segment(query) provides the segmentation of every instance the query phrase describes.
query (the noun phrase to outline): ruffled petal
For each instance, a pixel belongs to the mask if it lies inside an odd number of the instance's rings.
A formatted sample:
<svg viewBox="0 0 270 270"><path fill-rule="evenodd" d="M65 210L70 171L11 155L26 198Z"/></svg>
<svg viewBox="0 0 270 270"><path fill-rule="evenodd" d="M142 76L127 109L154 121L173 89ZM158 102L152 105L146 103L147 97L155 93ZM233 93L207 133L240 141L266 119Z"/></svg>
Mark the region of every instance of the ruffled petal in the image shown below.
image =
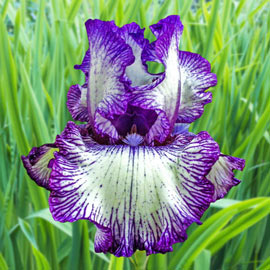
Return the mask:
<svg viewBox="0 0 270 270"><path fill-rule="evenodd" d="M131 47L117 34L118 28L113 22L105 22L98 20L88 20L86 23L86 27L89 43L89 48L81 65L77 65L76 68L81 69L86 75L88 84L87 99L87 103L89 114L89 120L98 133L103 134L104 130L103 131L104 124L99 123L100 116L106 120L106 124L105 126L109 124L109 120L113 114L120 114L125 112L127 101L125 94L124 74L126 67L130 65L134 62L134 58Z"/></svg>
<svg viewBox="0 0 270 270"><path fill-rule="evenodd" d="M74 123L69 123L63 133L56 139L57 145L60 149L55 155L50 181L51 194L49 199L50 209L55 220L63 222L81 219L88 219L96 225L98 230L95 239L95 248L97 252L110 252L117 256L131 256L136 249L145 250L148 254L171 251L174 243L186 240L186 228L193 222L200 223L199 219L212 201L214 187L205 177L219 156L219 147L206 132L201 132L191 140L185 140L182 134L178 135L173 143L169 146L151 147L146 146L134 147L126 145L100 145L94 142L90 136L85 136Z"/></svg>
<svg viewBox="0 0 270 270"><path fill-rule="evenodd" d="M142 63L142 53L144 48L150 44L148 40L144 38L144 29L141 29L137 24L133 22L133 23L125 25L119 29L119 34L132 49L135 59L134 63L126 68L126 73L127 77L131 80L131 84L132 86L149 84L153 79L158 76L147 73L147 66Z"/></svg>
<svg viewBox="0 0 270 270"><path fill-rule="evenodd" d="M68 109L72 116L74 120L85 122L88 122L89 120L88 110L87 105L87 87L86 85L82 86L78 85L74 85L70 87L67 97L67 105Z"/></svg>
<svg viewBox="0 0 270 270"><path fill-rule="evenodd" d="M207 176L207 179L214 185L215 189L213 197L214 200L216 200L224 197L233 186L237 185L241 182L240 181L234 177L233 169L234 170L240 170L242 171L245 166L245 160L238 158L230 156L227 156L222 154L212 168Z"/></svg>
<svg viewBox="0 0 270 270"><path fill-rule="evenodd" d="M36 183L38 185L47 189L49 189L49 178L52 170L51 168L54 157L53 153L58 150L58 149L55 144L45 144L39 147L34 147L27 156L23 156L21 157L25 168L28 174Z"/></svg>
<svg viewBox="0 0 270 270"><path fill-rule="evenodd" d="M182 51L180 51L179 57L179 61L181 73L181 99L180 106L177 121L179 123L191 123L201 116L204 110L204 105L211 102L212 98L211 92L205 92L205 90L216 85L217 83L217 79L215 74L211 73L211 67L209 62L198 54Z"/></svg>
<svg viewBox="0 0 270 270"><path fill-rule="evenodd" d="M82 62L83 63L79 65L75 65L74 68L77 69L78 69L84 72L85 74L85 81L88 82L89 77L90 61L90 50L89 48L86 52Z"/></svg>
<svg viewBox="0 0 270 270"><path fill-rule="evenodd" d="M179 62L179 50L178 48L181 34L183 30L183 26L180 20L179 16L170 16L160 21L156 24L149 27L157 38L157 40L145 48L145 52L143 54L143 61L157 61L162 63L165 67L165 72L158 77L153 83L148 85L134 88L132 92L132 105L141 107L145 109L149 109L154 110L159 113L159 117L148 133L148 140L151 141L155 139L162 143L172 131L177 117L180 103L181 85L181 78Z"/></svg>

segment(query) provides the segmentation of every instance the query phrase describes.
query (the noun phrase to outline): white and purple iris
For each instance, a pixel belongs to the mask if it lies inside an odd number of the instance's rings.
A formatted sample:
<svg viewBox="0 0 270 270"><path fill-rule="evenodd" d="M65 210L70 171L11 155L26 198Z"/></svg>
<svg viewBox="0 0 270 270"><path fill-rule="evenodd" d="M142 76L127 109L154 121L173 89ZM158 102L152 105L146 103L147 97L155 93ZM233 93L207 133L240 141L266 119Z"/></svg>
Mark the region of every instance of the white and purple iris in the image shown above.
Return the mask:
<svg viewBox="0 0 270 270"><path fill-rule="evenodd" d="M148 254L172 251L172 245L187 238L186 229L194 222L200 223L200 218L211 202L224 197L231 187L240 182L234 178L233 169L242 170L244 166L244 160L222 154L217 143L204 131L196 135L188 132L188 125L202 115L205 104L211 102L211 93L204 90L217 84L216 75L212 73L209 62L197 54L178 50L179 43L183 28L179 16L170 16L149 27L156 37L156 41L150 43L144 37L143 31L135 22L119 28L114 23L97 20L87 20L86 26L89 42L89 48L81 64L74 67L83 71L86 79L83 85L72 85L68 93L67 106L73 118L88 124L78 125L70 121L61 135L57 136L56 141L31 150L28 156L22 158L25 168L32 179L39 185L50 191L49 206L54 219L61 222L73 222L79 219L86 219L96 224L95 247L96 252L110 252L117 256L131 256L136 249L143 250ZM164 65L165 71L159 74L150 74L147 70L147 61L154 61Z"/></svg>

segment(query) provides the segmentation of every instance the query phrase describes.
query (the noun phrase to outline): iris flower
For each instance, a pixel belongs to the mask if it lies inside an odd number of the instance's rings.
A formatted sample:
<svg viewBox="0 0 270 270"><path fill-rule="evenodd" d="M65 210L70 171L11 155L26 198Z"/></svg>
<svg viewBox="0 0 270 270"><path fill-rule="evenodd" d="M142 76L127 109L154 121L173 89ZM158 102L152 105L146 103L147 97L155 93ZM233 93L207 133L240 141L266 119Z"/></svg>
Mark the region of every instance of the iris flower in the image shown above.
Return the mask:
<svg viewBox="0 0 270 270"><path fill-rule="evenodd" d="M117 256L131 256L137 249L146 251L146 255L172 251L172 245L187 238L186 229L194 222L201 224L200 218L211 203L223 197L231 188L240 182L234 178L233 169L243 170L245 160L222 154L218 145L207 132L203 131L196 135L188 131L189 125L201 116L204 110L204 105L211 102L211 93L204 91L217 84L216 74L211 73L210 63L198 54L179 50L179 43L183 28L179 16L172 15L149 27L157 39L151 43L144 38L143 30L135 22L119 28L112 21L88 20L86 24L89 46L81 65L76 65L85 75L85 84L71 86L67 95L67 106L74 120L86 123L79 125L69 121L63 132L57 136L55 142L32 149L28 155L21 158L30 177L40 186L50 191L49 207L54 219L61 222L73 222L79 219L89 220L96 225L95 244L95 252L109 252ZM147 61L153 61L163 64L164 72L155 75L148 72Z"/></svg>

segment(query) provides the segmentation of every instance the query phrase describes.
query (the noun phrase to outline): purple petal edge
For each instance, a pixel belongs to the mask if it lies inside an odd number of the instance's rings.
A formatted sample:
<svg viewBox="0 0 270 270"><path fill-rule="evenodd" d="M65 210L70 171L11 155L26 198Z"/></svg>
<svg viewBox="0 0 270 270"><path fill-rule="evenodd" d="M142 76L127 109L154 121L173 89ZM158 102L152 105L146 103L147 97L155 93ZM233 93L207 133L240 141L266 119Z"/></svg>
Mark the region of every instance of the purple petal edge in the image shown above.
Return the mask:
<svg viewBox="0 0 270 270"><path fill-rule="evenodd" d="M102 136L110 136L113 140L117 140L119 136L116 130L112 125L110 121L113 114L123 114L125 111L127 106L126 87L126 77L125 72L126 68L132 64L135 60L132 49L119 34L120 32L119 28L112 22L105 22L98 20L89 20L85 23L89 44L89 48L82 64L78 67L86 74L87 88L87 104L89 121L96 132Z"/></svg>
<svg viewBox="0 0 270 270"><path fill-rule="evenodd" d="M142 53L142 60L145 65L145 61L154 61L162 63L165 67L165 72L160 74L152 83L132 88L132 93L131 104L146 109L155 110L159 117L149 131L147 141L158 141L159 143L163 143L172 131L178 115L178 111L180 104L181 87L180 78L180 66L177 60L179 57L179 49L178 49L181 33L182 35L183 27L179 16L173 15L161 20L156 24L150 26L150 29L157 38L157 40L145 47Z"/></svg>
<svg viewBox="0 0 270 270"><path fill-rule="evenodd" d="M45 144L39 147L33 147L27 156L21 156L22 161L25 168L28 174L32 180L36 182L36 184L49 190L49 179L54 158L53 154L52 156L52 151L56 151L58 149L57 148L56 144Z"/></svg>
<svg viewBox="0 0 270 270"><path fill-rule="evenodd" d="M179 61L182 79L181 100L178 114L177 123L192 123L202 115L204 111L204 106L212 101L212 92L205 92L208 88L216 85L217 81L216 74L211 73L211 66L208 61L198 54L184 51L180 51L179 56Z"/></svg>
<svg viewBox="0 0 270 270"><path fill-rule="evenodd" d="M88 122L89 120L88 110L87 105L86 95L87 89L87 85L86 87L78 85L72 85L69 90L67 96L67 107L71 115L74 120L84 122Z"/></svg>
<svg viewBox="0 0 270 270"><path fill-rule="evenodd" d="M232 187L237 185L241 182L240 181L234 177L234 170L243 170L245 166L245 160L236 157L224 155L225 154L221 154L209 173L206 177L214 186L215 187L215 191L213 197L214 201L223 198L228 192Z"/></svg>

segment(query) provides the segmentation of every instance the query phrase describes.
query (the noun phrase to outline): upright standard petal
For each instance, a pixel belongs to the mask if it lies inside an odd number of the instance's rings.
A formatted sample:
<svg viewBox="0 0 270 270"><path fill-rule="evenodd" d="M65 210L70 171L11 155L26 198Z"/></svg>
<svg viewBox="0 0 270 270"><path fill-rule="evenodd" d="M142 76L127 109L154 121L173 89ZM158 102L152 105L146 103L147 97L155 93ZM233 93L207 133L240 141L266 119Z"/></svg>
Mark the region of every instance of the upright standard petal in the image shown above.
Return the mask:
<svg viewBox="0 0 270 270"><path fill-rule="evenodd" d="M153 74L149 74L147 71L147 67L142 61L142 53L144 48L149 45L149 41L144 38L144 29L141 29L137 24L133 22L133 23L125 25L119 29L119 34L132 49L135 59L134 63L126 67L126 73L127 77L131 80L131 85L134 86L143 85L151 83L153 79L157 77L157 76Z"/></svg>
<svg viewBox="0 0 270 270"><path fill-rule="evenodd" d="M53 153L58 150L58 149L55 144L45 144L39 147L34 147L27 156L23 156L21 157L25 168L26 169L28 174L36 183L38 185L47 189L49 189L49 179L51 172L52 160L53 162L54 157Z"/></svg>
<svg viewBox="0 0 270 270"><path fill-rule="evenodd" d="M162 63L165 67L165 72L159 76L159 78L149 85L134 88L132 92L133 97L131 103L135 106L139 106L145 109L155 110L159 115L157 120L148 133L148 140L150 141L155 139L162 143L171 132L172 132L174 124L177 118L180 103L181 87L181 76L179 62L179 50L178 48L181 34L183 30L183 26L180 20L179 16L170 16L160 21L156 24L149 27L157 38L153 43L146 47L143 53L143 61L152 61L154 60Z"/></svg>
<svg viewBox="0 0 270 270"><path fill-rule="evenodd" d="M217 79L215 74L211 73L211 67L209 62L198 54L182 51L180 51L179 56L179 62L181 74L181 94L179 111L177 121L179 123L191 123L201 116L204 110L204 105L212 101L212 96L211 92L204 92L210 87L214 87L217 83Z"/></svg>
<svg viewBox="0 0 270 270"><path fill-rule="evenodd" d="M88 20L86 23L86 27L89 43L89 48L81 65L75 67L86 73L87 81L87 104L89 115L89 120L97 131L102 134L108 132L109 120L113 114L120 114L125 112L127 101L125 95L124 73L127 66L132 64L134 62L134 58L131 47L127 45L117 32L118 29L113 22L105 22L98 20ZM111 136L117 133L109 134Z"/></svg>
<svg viewBox="0 0 270 270"><path fill-rule="evenodd" d="M55 220L63 222L81 219L87 219L93 222L97 227L97 233L95 239L95 247L97 252L110 252L118 256L131 256L136 249L145 250L148 254L171 251L174 243L184 241L187 236L185 231L190 224L194 222L200 223L199 219L212 200L214 190L212 184L205 177L219 156L219 147L206 132L202 132L190 141L185 141L182 134L169 146L153 147L133 147L126 145L101 145L94 143L90 136L85 136L75 124L69 123L63 133L57 139L57 144L60 149L55 155L50 181L51 194L49 199L50 209Z"/></svg>

